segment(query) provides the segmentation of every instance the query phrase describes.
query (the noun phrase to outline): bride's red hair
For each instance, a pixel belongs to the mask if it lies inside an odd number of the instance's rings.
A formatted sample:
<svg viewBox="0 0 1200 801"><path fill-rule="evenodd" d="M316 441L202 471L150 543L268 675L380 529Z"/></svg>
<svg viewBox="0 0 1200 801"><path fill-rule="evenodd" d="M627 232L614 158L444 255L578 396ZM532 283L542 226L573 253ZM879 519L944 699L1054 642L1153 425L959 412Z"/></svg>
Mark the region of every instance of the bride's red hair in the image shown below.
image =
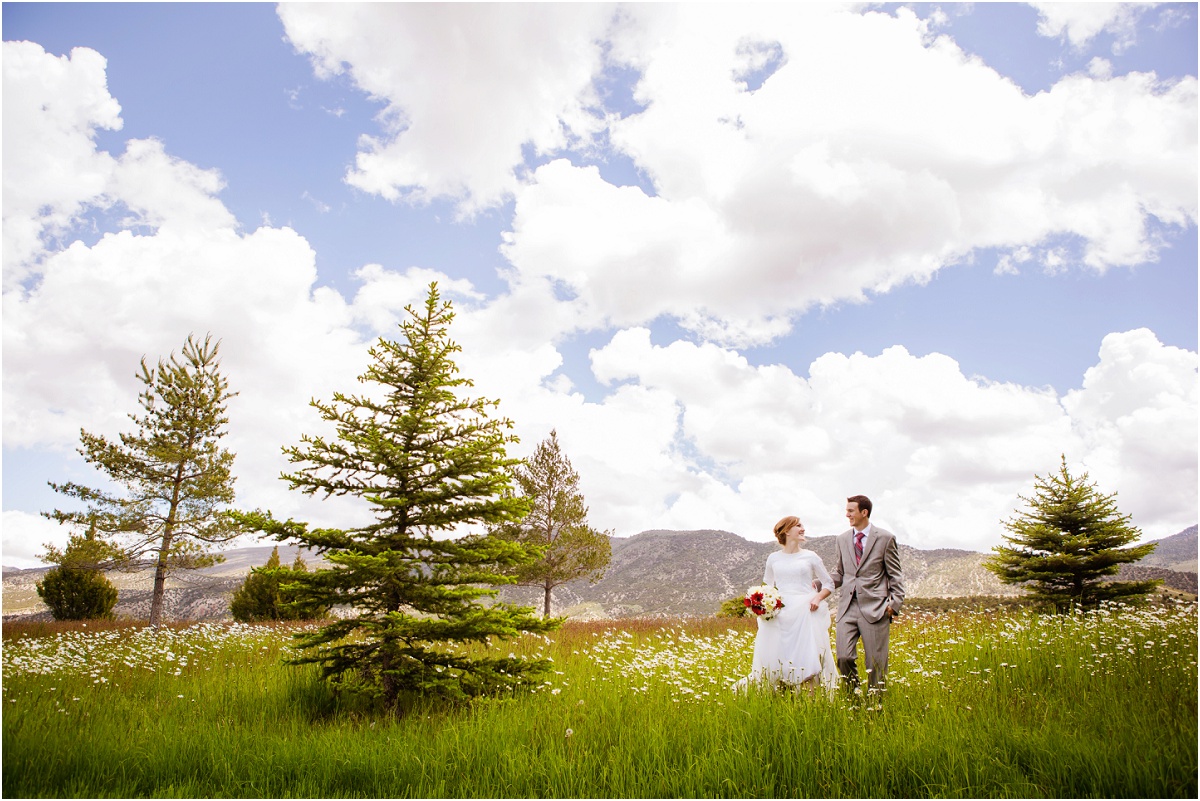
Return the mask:
<svg viewBox="0 0 1200 801"><path fill-rule="evenodd" d="M774 525L774 534L778 542L782 545L786 544L786 532L796 525L800 523L800 519L792 514L783 518Z"/></svg>

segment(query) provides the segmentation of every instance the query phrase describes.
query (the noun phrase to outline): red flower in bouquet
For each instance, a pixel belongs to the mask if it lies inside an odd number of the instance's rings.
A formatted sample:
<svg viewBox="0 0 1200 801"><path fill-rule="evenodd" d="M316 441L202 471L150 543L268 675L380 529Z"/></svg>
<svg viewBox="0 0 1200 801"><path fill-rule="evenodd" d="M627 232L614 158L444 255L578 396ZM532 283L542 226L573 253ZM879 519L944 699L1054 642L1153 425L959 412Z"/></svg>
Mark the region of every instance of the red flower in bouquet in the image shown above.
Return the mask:
<svg viewBox="0 0 1200 801"><path fill-rule="evenodd" d="M764 584L749 588L743 600L744 606L757 616L765 620L771 619L785 606L777 588Z"/></svg>

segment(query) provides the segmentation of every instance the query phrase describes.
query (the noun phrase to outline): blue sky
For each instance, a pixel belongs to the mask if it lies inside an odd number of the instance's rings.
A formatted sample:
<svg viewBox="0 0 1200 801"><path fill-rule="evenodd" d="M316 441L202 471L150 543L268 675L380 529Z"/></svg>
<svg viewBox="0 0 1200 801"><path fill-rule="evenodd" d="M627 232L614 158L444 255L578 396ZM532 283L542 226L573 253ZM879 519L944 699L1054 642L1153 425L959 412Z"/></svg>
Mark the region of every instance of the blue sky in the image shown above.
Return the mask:
<svg viewBox="0 0 1200 801"><path fill-rule="evenodd" d="M293 499L279 480L281 447L320 425L304 403L351 385L373 337L392 334L398 315L435 278L457 306L464 372L515 421L524 453L555 428L581 476L593 523L624 537L649 528L722 528L765 541L776 518L795 512L815 535L837 533L845 495L864 491L876 499L878 520L914 546L989 549L1036 474L1054 470L1060 454L1112 492L1149 538L1169 535L1196 521L1196 6L978 4L789 8L773 5L366 5L4 3L4 564L31 565L41 543L66 535L36 515L58 503L46 480L97 480L73 453L80 427L115 435L135 405L137 359L169 354L192 330L221 336L227 374L240 395L231 408L230 445L237 451L239 503L332 525L363 515L361 507Z"/></svg>

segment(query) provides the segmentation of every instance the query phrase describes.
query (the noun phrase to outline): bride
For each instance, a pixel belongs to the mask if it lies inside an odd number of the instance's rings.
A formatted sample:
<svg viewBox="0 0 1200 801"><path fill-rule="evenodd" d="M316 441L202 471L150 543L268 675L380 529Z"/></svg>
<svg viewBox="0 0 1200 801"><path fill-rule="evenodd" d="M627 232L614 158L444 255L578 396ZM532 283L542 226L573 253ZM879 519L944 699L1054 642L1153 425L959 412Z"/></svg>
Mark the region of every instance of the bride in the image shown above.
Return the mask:
<svg viewBox="0 0 1200 801"><path fill-rule="evenodd" d="M774 533L782 548L768 556L762 583L777 586L785 606L770 620L759 619L750 674L735 684L735 689L743 690L751 683L780 681L796 686L807 685L811 690L820 684L831 692L836 685L836 666L830 645L829 630L831 615L825 600L832 592L832 581L818 554L800 547L805 544L805 529L796 516L786 516L775 525Z"/></svg>

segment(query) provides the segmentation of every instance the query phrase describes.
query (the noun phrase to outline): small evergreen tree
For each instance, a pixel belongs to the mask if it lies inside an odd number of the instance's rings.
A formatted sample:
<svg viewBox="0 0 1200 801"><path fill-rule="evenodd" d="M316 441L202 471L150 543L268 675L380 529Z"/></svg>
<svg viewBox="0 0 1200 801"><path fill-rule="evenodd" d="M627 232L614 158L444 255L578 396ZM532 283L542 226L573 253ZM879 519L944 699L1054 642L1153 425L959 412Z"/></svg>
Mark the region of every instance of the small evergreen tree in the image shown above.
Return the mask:
<svg viewBox="0 0 1200 801"><path fill-rule="evenodd" d="M260 568L253 568L243 583L235 592L231 600L231 612L235 620L242 622L249 622L279 619L279 580L275 572L281 565L277 545L272 551L267 563Z"/></svg>
<svg viewBox="0 0 1200 801"><path fill-rule="evenodd" d="M37 593L48 606L55 620L111 619L118 596L117 588L99 571L64 567L51 568L36 586Z"/></svg>
<svg viewBox="0 0 1200 801"><path fill-rule="evenodd" d="M607 534L587 525L588 510L578 486L579 476L558 444L556 431L552 430L549 437L539 444L532 456L514 469L514 477L523 496L531 502L531 512L519 522L493 528L492 535L508 541L517 542L541 554L536 561L515 567L508 571L518 585L541 587L544 592L544 616L549 617L551 612L551 592L553 588L576 579L587 579L593 583L602 578L611 560L611 544Z"/></svg>
<svg viewBox="0 0 1200 801"><path fill-rule="evenodd" d="M118 590L98 567L111 559L112 549L96 537L95 528L90 528L85 536L72 535L65 550L60 551L49 545L43 559L57 563L35 586L38 594L47 605L56 620L111 619L118 596Z"/></svg>
<svg viewBox="0 0 1200 801"><path fill-rule="evenodd" d="M201 345L189 335L182 349L182 360L174 355L151 369L143 358L138 378L145 387L138 397L144 415L128 415L138 428L135 434L121 434L119 444L81 429L81 456L123 490L115 494L73 483L49 484L56 491L84 503L87 511L54 511L43 515L64 524L86 524L94 527L98 537L119 548L107 566L133 570L146 564L155 568L150 624L160 624L166 577L175 570L207 567L223 559L208 548L224 543L240 533L218 508L233 501L232 453L218 446L224 434L226 401L235 395L219 371L218 346L207 336Z"/></svg>
<svg viewBox="0 0 1200 801"><path fill-rule="evenodd" d="M1064 454L1058 474L1043 478L1035 475L1035 490L1033 499L1021 498L1030 507L1002 524L1012 535L1003 537L1007 544L995 546L985 566L1007 584L1024 584L1034 598L1052 604L1057 611L1068 611L1076 604L1092 609L1105 600L1140 599L1161 582L1156 581L1106 582L1104 577L1116 574L1121 564L1136 562L1154 550L1154 543L1125 548L1139 537L1140 531L1131 525L1129 516L1118 513L1114 494L1106 495L1099 492L1084 473L1079 479L1070 475Z"/></svg>
<svg viewBox="0 0 1200 801"><path fill-rule="evenodd" d="M289 620L313 620L328 617L331 607L329 603L319 600L301 598L302 585L297 584L298 577L310 571L299 550L289 573L280 574L281 582L279 589L279 611L280 619Z"/></svg>
<svg viewBox="0 0 1200 801"><path fill-rule="evenodd" d="M315 530L295 521L280 522L262 511L235 516L246 525L284 539L292 538L322 553L331 567L295 575L298 601L349 606L351 615L297 639L304 654L294 662L321 664L323 675L339 686L365 690L391 704L408 692L461 697L524 684L549 667L547 661L495 656L462 645L551 629L558 621L541 621L527 608L492 602L497 591L486 586L504 580L498 571L532 558L521 546L461 530L515 521L528 511L525 500L513 497L507 471L516 461L505 456L512 421L487 417L496 401L466 399L462 393L472 383L460 376L451 356L460 349L447 336L453 313L432 284L422 312L407 308L409 318L400 324L403 341L380 340L370 350L371 362L360 381L372 388L374 395L334 394L332 402L312 402L323 418L336 426L337 439L305 435L300 445L284 449L297 470L283 476L293 488L310 495L351 495L365 500L374 510L374 522L356 528Z"/></svg>
<svg viewBox="0 0 1200 801"><path fill-rule="evenodd" d="M277 545L264 566L252 569L243 583L235 592L231 601L231 613L235 620L243 622L292 620L309 620L323 617L328 611L328 607L320 604L299 602L294 584L294 573L307 573L307 565L299 554L290 570L282 567Z"/></svg>

